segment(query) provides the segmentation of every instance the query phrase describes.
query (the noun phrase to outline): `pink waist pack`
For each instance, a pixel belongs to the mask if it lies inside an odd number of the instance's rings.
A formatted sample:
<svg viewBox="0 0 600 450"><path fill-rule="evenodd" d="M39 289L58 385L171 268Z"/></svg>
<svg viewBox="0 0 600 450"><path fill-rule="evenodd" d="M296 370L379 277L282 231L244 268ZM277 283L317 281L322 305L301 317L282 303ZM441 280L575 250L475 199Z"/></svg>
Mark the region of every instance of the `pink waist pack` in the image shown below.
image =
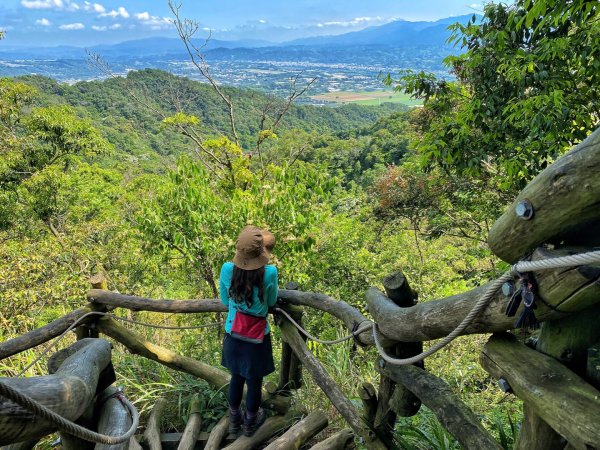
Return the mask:
<svg viewBox="0 0 600 450"><path fill-rule="evenodd" d="M231 336L237 339L257 344L263 343L267 322L266 317L256 315L238 310L236 312L231 331Z"/></svg>

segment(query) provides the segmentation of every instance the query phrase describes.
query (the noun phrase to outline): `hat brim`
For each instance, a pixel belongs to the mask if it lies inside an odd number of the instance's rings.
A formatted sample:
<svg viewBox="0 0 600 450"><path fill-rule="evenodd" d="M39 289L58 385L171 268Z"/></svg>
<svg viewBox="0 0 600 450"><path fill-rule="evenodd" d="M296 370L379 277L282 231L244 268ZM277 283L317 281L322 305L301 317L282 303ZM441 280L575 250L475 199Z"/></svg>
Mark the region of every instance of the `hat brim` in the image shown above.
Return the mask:
<svg viewBox="0 0 600 450"><path fill-rule="evenodd" d="M270 254L265 248L264 251L258 256L250 258L245 255L241 252L237 251L233 259L234 265L244 270L255 270L266 265L269 261L270 257Z"/></svg>

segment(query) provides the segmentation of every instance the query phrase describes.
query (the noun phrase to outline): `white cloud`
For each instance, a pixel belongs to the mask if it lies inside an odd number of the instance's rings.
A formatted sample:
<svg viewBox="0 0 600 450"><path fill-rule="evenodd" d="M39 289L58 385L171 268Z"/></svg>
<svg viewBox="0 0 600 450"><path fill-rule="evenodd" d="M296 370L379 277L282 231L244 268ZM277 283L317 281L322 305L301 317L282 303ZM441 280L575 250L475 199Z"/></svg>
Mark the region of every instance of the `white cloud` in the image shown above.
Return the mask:
<svg viewBox="0 0 600 450"><path fill-rule="evenodd" d="M141 12L143 13L139 13L135 14L135 17L139 20L143 21L147 21L150 20L151 17L149 13L147 12Z"/></svg>
<svg viewBox="0 0 600 450"><path fill-rule="evenodd" d="M70 23L72 24L67 24L61 25L58 27L62 30L80 30L85 28L85 25L81 23Z"/></svg>
<svg viewBox="0 0 600 450"><path fill-rule="evenodd" d="M481 4L475 3L473 3L469 5L470 8L477 9L481 9L483 5Z"/></svg>
<svg viewBox="0 0 600 450"><path fill-rule="evenodd" d="M85 11L89 11L100 14L107 12L104 6L98 3L92 3L88 1L84 1L83 8Z"/></svg>
<svg viewBox="0 0 600 450"><path fill-rule="evenodd" d="M21 5L28 9L47 9L62 8L64 5L62 0L21 0Z"/></svg>
<svg viewBox="0 0 600 450"><path fill-rule="evenodd" d="M136 17L140 20L143 25L148 27L152 30L163 30L167 29L172 28L173 24L171 18L167 17L151 16L149 13L145 12L144 13L136 14Z"/></svg>
<svg viewBox="0 0 600 450"><path fill-rule="evenodd" d="M114 24L109 27L109 29L114 30L122 28L122 25L118 23Z"/></svg>
<svg viewBox="0 0 600 450"><path fill-rule="evenodd" d="M387 22L391 19L385 19L379 16L373 17L366 17L359 17L346 21L332 21L323 23L324 26L338 26L347 27L360 25L367 24L373 22L378 23Z"/></svg>
<svg viewBox="0 0 600 450"><path fill-rule="evenodd" d="M44 18L40 19L38 19L34 22L38 25L45 26L50 26L51 24L51 23L48 19Z"/></svg>
<svg viewBox="0 0 600 450"><path fill-rule="evenodd" d="M0 31L4 31L3 32L7 31L14 30L14 27L12 26L1 26L0 24Z"/></svg>
<svg viewBox="0 0 600 450"><path fill-rule="evenodd" d="M105 31L107 30L107 26L102 26L92 25L92 27L91 28L96 31Z"/></svg>
<svg viewBox="0 0 600 450"><path fill-rule="evenodd" d="M257 21L262 24L266 24L267 22L268 21L264 19L261 19Z"/></svg>
<svg viewBox="0 0 600 450"><path fill-rule="evenodd" d="M122 6L115 10L114 9L109 12L102 13L98 16L101 17L108 17L117 18L115 17L129 18L130 16L129 12L123 7Z"/></svg>

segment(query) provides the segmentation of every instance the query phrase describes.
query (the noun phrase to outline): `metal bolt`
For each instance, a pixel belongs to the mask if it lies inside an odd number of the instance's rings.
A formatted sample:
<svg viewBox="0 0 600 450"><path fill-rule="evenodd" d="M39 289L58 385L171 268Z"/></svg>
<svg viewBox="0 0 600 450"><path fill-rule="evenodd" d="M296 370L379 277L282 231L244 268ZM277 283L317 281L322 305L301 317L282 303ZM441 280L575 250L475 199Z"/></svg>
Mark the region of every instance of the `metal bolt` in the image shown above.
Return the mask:
<svg viewBox="0 0 600 450"><path fill-rule="evenodd" d="M512 296L515 290L515 286L514 282L510 281L506 281L502 286L502 292L506 297Z"/></svg>
<svg viewBox="0 0 600 450"><path fill-rule="evenodd" d="M498 381L498 384L501 390L506 393L512 393L512 389L510 385L506 379L502 378L501 377Z"/></svg>
<svg viewBox="0 0 600 450"><path fill-rule="evenodd" d="M533 206L529 200L525 199L517 203L515 210L516 215L520 218L524 220L530 220L534 214L534 210Z"/></svg>

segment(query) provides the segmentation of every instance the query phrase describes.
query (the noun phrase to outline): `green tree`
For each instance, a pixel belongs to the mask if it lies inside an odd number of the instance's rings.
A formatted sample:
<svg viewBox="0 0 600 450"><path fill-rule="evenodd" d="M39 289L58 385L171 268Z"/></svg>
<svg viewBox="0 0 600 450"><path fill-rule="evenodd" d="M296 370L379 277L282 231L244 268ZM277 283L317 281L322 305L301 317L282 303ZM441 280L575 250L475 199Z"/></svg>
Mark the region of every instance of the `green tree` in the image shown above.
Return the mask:
<svg viewBox="0 0 600 450"><path fill-rule="evenodd" d="M425 101L416 122L421 135L418 148L428 164L436 164L448 171L474 176L499 177L502 188L518 190L559 155L586 137L600 122L600 94L597 88L600 80L600 9L596 1L578 0L567 2L556 0L518 0L512 5L487 3L482 20L474 16L467 24L456 24L451 27L453 34L451 39L467 50L462 55L448 57L445 61L456 77L456 81L441 80L430 74L410 73L398 80L388 78L388 82Z"/></svg>

